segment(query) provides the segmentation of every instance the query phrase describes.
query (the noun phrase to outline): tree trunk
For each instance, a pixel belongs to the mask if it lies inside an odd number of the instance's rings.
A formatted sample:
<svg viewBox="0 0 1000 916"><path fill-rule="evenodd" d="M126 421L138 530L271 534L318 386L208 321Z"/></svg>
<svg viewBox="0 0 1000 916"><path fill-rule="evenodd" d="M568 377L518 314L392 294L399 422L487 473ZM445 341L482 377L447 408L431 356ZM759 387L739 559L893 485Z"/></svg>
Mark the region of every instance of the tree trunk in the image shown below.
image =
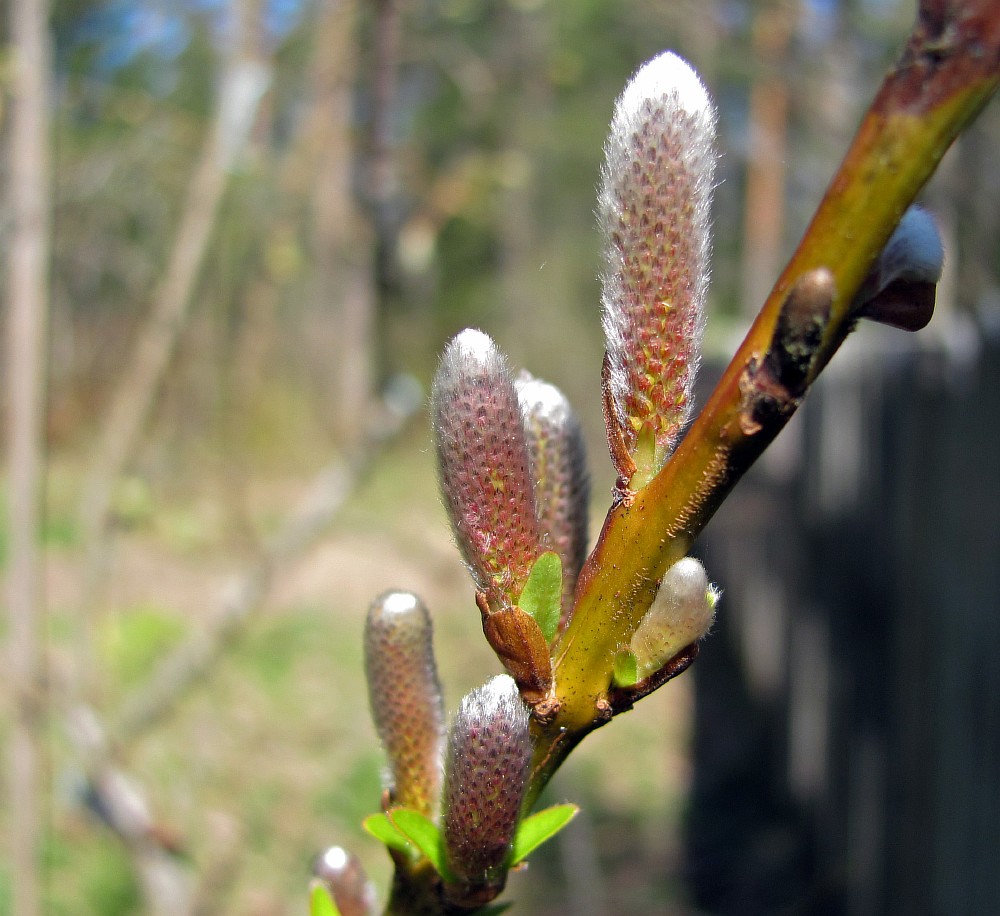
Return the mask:
<svg viewBox="0 0 1000 916"><path fill-rule="evenodd" d="M11 686L12 716L9 740L10 869L13 888L12 916L35 916L41 912L38 859L42 822L42 746L39 732L42 722L42 646L39 533L44 444L45 343L47 323L47 289L50 248L50 184L48 100L49 44L46 0L18 0L10 6L14 50L9 191L13 220L8 259L9 317L8 414L9 418L8 491L8 672Z"/></svg>
<svg viewBox="0 0 1000 916"><path fill-rule="evenodd" d="M743 243L742 284L743 309L746 315L754 315L766 298L782 264L785 205L785 168L789 91L781 71L793 30L795 18L794 5L783 3L761 9L754 18L751 40L755 58L761 71L751 84L749 106L749 138Z"/></svg>

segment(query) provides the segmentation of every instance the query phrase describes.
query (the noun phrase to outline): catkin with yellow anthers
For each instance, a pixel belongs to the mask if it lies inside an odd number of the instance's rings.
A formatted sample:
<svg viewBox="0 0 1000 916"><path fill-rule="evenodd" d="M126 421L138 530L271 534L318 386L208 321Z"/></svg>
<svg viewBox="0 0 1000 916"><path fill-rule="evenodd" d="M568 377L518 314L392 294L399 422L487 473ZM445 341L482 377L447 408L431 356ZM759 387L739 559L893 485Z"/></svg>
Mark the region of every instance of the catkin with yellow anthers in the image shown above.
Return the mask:
<svg viewBox="0 0 1000 916"><path fill-rule="evenodd" d="M446 346L432 388L432 411L442 495L460 549L478 587L496 607L515 605L535 560L544 549L541 529L537 517L529 454L513 379L501 352L487 334L467 328Z"/></svg>
<svg viewBox="0 0 1000 916"><path fill-rule="evenodd" d="M630 648L636 659L637 676L641 679L653 674L681 651L707 634L713 622L718 593L709 583L703 565L694 557L686 557L674 564L663 577L654 601L642 619L631 641Z"/></svg>
<svg viewBox="0 0 1000 916"><path fill-rule="evenodd" d="M463 699L449 733L442 819L442 830L448 867L455 880L446 886L445 893L454 902L481 905L494 898L503 889L506 878L506 863L518 822L532 754L528 711L520 697L515 682L508 675L498 675Z"/></svg>
<svg viewBox="0 0 1000 916"><path fill-rule="evenodd" d="M444 741L444 716L442 696L433 653L431 620L425 606L414 594L400 591L389 591L377 598L369 608L364 635L365 665L372 717L388 758L387 781L393 803L415 809L430 817L436 812L441 786L441 766Z"/></svg>
<svg viewBox="0 0 1000 916"><path fill-rule="evenodd" d="M616 104L606 147L597 210L605 241L605 268L602 278L603 323L608 357L606 416L618 472L636 490L646 484L665 463L689 417L694 379L699 361L709 274L711 196L714 182L716 113L708 94L692 67L668 51L645 64L633 77ZM613 444L622 441L631 461L623 461Z"/></svg>
<svg viewBox="0 0 1000 916"><path fill-rule="evenodd" d="M548 548L556 551L561 558L563 575L562 622L564 626L569 613L577 579L586 556L589 486L584 442L581 427L568 400L557 387L523 372L514 381L520 401L530 457L535 480L538 517Z"/></svg>

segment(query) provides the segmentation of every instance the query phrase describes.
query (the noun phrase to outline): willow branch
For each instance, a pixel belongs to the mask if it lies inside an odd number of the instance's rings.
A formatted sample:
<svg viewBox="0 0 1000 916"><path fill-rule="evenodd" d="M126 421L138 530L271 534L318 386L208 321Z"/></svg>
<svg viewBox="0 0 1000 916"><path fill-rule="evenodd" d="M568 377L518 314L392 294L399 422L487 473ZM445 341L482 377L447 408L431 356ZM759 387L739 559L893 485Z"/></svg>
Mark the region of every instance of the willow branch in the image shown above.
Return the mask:
<svg viewBox="0 0 1000 916"><path fill-rule="evenodd" d="M538 728L537 779L545 780L575 741L566 737L591 730L606 721L613 654L636 627L667 567L687 553L692 542L736 483L779 432L798 407L805 390L837 350L857 320L850 307L870 267L904 213L961 130L972 121L996 89L1000 75L1000 8L991 0L962 3L932 0L921 5L918 22L899 62L886 77L801 242L707 404L665 468L643 490L612 508L581 578L574 616L555 652L557 689L562 705L552 725ZM759 370L783 343L775 334L795 286L819 271L830 285L830 297L817 297L812 316L818 324L799 392L773 385L773 373Z"/></svg>

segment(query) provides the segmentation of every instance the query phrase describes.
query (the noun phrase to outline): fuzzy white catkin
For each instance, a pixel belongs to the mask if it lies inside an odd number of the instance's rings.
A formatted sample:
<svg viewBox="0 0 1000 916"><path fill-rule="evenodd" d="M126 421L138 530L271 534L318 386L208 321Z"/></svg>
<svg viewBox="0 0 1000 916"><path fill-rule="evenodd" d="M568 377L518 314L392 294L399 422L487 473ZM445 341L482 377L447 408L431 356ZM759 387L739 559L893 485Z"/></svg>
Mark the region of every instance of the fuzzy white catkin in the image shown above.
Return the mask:
<svg viewBox="0 0 1000 916"><path fill-rule="evenodd" d="M608 358L611 415L608 422L617 426L625 447L642 472L643 482L663 466L690 415L693 384L699 360L709 276L711 197L714 183L716 114L708 92L693 69L677 55L666 51L642 66L618 99L610 126L598 199L598 215L605 242L605 270L602 277L603 322ZM636 456L642 447L653 454Z"/></svg>

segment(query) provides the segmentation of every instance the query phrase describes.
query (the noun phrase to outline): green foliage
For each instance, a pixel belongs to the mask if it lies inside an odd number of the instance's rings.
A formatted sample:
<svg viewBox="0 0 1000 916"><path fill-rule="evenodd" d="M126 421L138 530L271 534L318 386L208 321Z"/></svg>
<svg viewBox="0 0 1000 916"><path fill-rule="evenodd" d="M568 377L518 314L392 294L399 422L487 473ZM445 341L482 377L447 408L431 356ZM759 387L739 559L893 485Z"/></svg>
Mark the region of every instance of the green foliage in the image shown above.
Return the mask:
<svg viewBox="0 0 1000 916"><path fill-rule="evenodd" d="M100 648L106 669L117 683L125 687L131 686L141 681L160 658L181 641L188 629L176 611L148 604L134 607L106 619L100 635Z"/></svg>
<svg viewBox="0 0 1000 916"><path fill-rule="evenodd" d="M406 808L394 808L387 812L388 817L397 830L402 834L429 860L436 871L447 881L453 879L447 864L441 832L437 825L418 811Z"/></svg>
<svg viewBox="0 0 1000 916"><path fill-rule="evenodd" d="M579 810L578 805L567 803L546 808L526 818L519 824L511 850L509 864L514 866L522 862L539 846L556 835L575 817Z"/></svg>
<svg viewBox="0 0 1000 916"><path fill-rule="evenodd" d="M361 823L364 829L390 849L412 855L418 852L430 861L435 870L446 880L453 880L447 865L440 828L426 816L412 809L397 807L386 812L370 815ZM549 807L524 819L518 826L507 861L508 867L513 867L523 862L534 850L557 834L575 817L579 810L577 805L568 803Z"/></svg>
<svg viewBox="0 0 1000 916"><path fill-rule="evenodd" d="M326 889L322 885L316 884L312 887L310 895L310 916L340 916L340 913L335 903Z"/></svg>
<svg viewBox="0 0 1000 916"><path fill-rule="evenodd" d="M49 835L42 850L47 882L46 913L52 916L134 916L140 909L140 891L126 854L118 840L106 832L83 833L77 831L70 835ZM0 880L0 902L3 898L2 880ZM8 911L0 905L0 912Z"/></svg>
<svg viewBox="0 0 1000 916"><path fill-rule="evenodd" d="M613 670L614 683L620 687L632 687L638 682L638 668L636 655L629 649L620 649L615 656Z"/></svg>
<svg viewBox="0 0 1000 916"><path fill-rule="evenodd" d="M557 632L561 610L560 603L562 592L562 564L559 555L551 550L544 553L535 561L517 604L537 622L547 642L551 642Z"/></svg>
<svg viewBox="0 0 1000 916"><path fill-rule="evenodd" d="M417 848L386 814L381 812L367 816L361 823L364 830L381 842L389 849L404 853L412 856L417 854Z"/></svg>

